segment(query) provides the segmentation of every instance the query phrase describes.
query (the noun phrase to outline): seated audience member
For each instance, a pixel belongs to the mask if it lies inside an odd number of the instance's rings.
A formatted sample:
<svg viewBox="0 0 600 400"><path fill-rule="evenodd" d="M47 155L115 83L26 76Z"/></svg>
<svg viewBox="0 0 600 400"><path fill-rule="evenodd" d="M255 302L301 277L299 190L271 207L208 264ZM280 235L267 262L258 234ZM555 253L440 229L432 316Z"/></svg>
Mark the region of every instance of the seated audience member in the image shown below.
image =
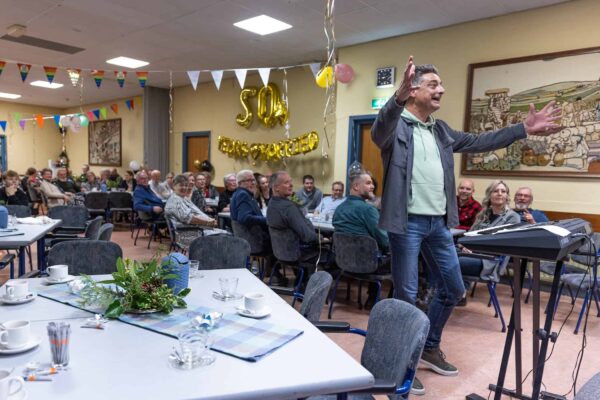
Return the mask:
<svg viewBox="0 0 600 400"><path fill-rule="evenodd" d="M172 172L168 172L165 178L165 180L164 182L166 185L171 191L172 192L174 191L173 180L175 176L176 175Z"/></svg>
<svg viewBox="0 0 600 400"><path fill-rule="evenodd" d="M104 169L100 171L99 179L101 186L102 184L106 185L106 188L108 188L108 181L110 174L110 170L108 169Z"/></svg>
<svg viewBox="0 0 600 400"><path fill-rule="evenodd" d="M133 193L133 198L134 210L144 212L149 215L153 219L157 219L162 216L164 209L163 201L150 189L148 174L143 170L138 173L136 179L137 185Z"/></svg>
<svg viewBox="0 0 600 400"><path fill-rule="evenodd" d="M149 183L150 188L159 198L163 200L167 200L171 196L172 192L166 183L161 182L161 172L158 170L152 170L150 177L151 179Z"/></svg>
<svg viewBox="0 0 600 400"><path fill-rule="evenodd" d="M473 198L473 194L475 191L473 182L469 179L464 179L459 182L459 185L457 191L457 200L459 220L459 225L455 228L460 229L469 230L473 224L477 215L481 210L481 204Z"/></svg>
<svg viewBox="0 0 600 400"><path fill-rule="evenodd" d="M88 171L86 175L86 181L81 184L81 190L84 192L88 192L99 191L101 190L101 186L99 181L96 177L95 173L92 171Z"/></svg>
<svg viewBox="0 0 600 400"><path fill-rule="evenodd" d="M27 193L29 189L30 183L37 182L39 187L39 180L38 182L37 172L36 168L32 167L29 167L26 171L26 172L24 176L21 180L21 187L24 192Z"/></svg>
<svg viewBox="0 0 600 400"><path fill-rule="evenodd" d="M195 185L196 181L195 175L194 174L190 172L188 175L184 174L188 180L188 190L187 195L186 197L191 200L197 190Z"/></svg>
<svg viewBox="0 0 600 400"><path fill-rule="evenodd" d="M346 198L344 196L344 185L341 181L337 181L332 184L332 195L324 197L318 207L314 211L315 214L322 214L326 216L333 216L336 209Z"/></svg>
<svg viewBox="0 0 600 400"><path fill-rule="evenodd" d="M322 193L319 189L314 186L314 177L311 175L305 175L303 178L303 187L300 191L296 192L296 196L301 202L301 206L307 209L308 212L313 212L317 206L321 203L322 197Z"/></svg>
<svg viewBox="0 0 600 400"><path fill-rule="evenodd" d="M26 193L20 188L19 177L18 173L9 169L4 175L4 186L0 190L0 201L5 205L22 205L29 206L29 199Z"/></svg>
<svg viewBox="0 0 600 400"><path fill-rule="evenodd" d="M372 205L379 210L381 210L381 197L376 195L378 184L377 185L377 181L372 175L371 177L373 184L374 189L373 192L372 197L366 200L366 202Z"/></svg>
<svg viewBox="0 0 600 400"><path fill-rule="evenodd" d="M123 189L128 192L132 192L134 191L137 184L134 175L133 171L127 170L124 174L123 179L119 187L121 189Z"/></svg>
<svg viewBox="0 0 600 400"><path fill-rule="evenodd" d="M266 219L263 215L257 203L254 199L254 194L256 190L257 184L256 180L251 170L240 170L236 177L238 187L235 191L231 199L230 205L231 219L249 227L253 225L260 225L266 228L267 226Z"/></svg>
<svg viewBox="0 0 600 400"><path fill-rule="evenodd" d="M532 224L539 222L547 222L548 219L544 212L540 210L534 209L530 207L533 201L533 196L532 189L528 187L520 187L515 194L515 211L520 217L521 222L526 222Z"/></svg>
<svg viewBox="0 0 600 400"><path fill-rule="evenodd" d="M166 204L165 211L166 215L174 221L176 226L185 225L195 225L207 227L216 227L216 221L208 216L195 206L186 196L189 190L189 180L183 175L177 175L173 180L175 190L173 196L170 197Z"/></svg>
<svg viewBox="0 0 600 400"><path fill-rule="evenodd" d="M230 210L229 206L231 198L233 194L237 187L236 175L232 173L225 175L223 180L225 188L223 192L219 194L219 199L217 208L218 212L227 212Z"/></svg>
<svg viewBox="0 0 600 400"><path fill-rule="evenodd" d="M373 197L373 193L374 187L371 176L367 173L363 172L349 176L350 193L341 204L337 206L332 222L336 232L362 236L370 236L376 240L381 254L387 253L389 249L389 240L386 232L378 227L379 219L379 211L371 204L367 203L367 200ZM365 308L371 309L375 302L377 287L376 283L369 283L368 298L365 304ZM386 262L379 267L376 273L381 274L390 273L389 258Z"/></svg>
<svg viewBox="0 0 600 400"><path fill-rule="evenodd" d="M59 205L66 205L71 199L73 195L72 193L63 193L59 187L52 182L52 170L48 168L44 168L42 171L42 181L40 185L40 191L46 196L48 203L48 207L52 208Z"/></svg>
<svg viewBox="0 0 600 400"><path fill-rule="evenodd" d="M81 168L82 173L80 175L77 179L78 182L81 183L87 182L87 174L90 170L89 165L87 164L83 164Z"/></svg>
<svg viewBox="0 0 600 400"><path fill-rule="evenodd" d="M207 198L215 199L220 196L219 195L218 191L215 186L211 184L212 180L212 175L210 172L204 171L200 173L205 177L206 184L205 182L205 191L204 196L205 200Z"/></svg>
<svg viewBox="0 0 600 400"><path fill-rule="evenodd" d="M107 188L110 189L116 189L120 187L122 181L122 177L118 174L118 172L117 168L112 168L108 177L107 182Z"/></svg>
<svg viewBox="0 0 600 400"><path fill-rule="evenodd" d="M257 188L255 197L258 204L261 209L267 208L271 195L269 185L269 180L266 176L259 174L257 180Z"/></svg>
<svg viewBox="0 0 600 400"><path fill-rule="evenodd" d="M73 194L81 192L80 188L71 177L68 176L68 172L66 168L59 168L56 172L57 177L54 182L56 186L58 186L63 192L68 193L73 193Z"/></svg>
<svg viewBox="0 0 600 400"><path fill-rule="evenodd" d="M482 202L482 208L470 230L477 230L505 224L513 224L521 222L518 214L510 208L510 195L508 186L502 180L495 180L486 189L485 196ZM462 274L468 276L478 276L482 279L498 282L500 276L505 274L509 258L507 256L497 260L484 260L474 257L469 257L468 254L472 252L466 247L459 245L461 252L459 259ZM466 296L460 305L466 304Z"/></svg>

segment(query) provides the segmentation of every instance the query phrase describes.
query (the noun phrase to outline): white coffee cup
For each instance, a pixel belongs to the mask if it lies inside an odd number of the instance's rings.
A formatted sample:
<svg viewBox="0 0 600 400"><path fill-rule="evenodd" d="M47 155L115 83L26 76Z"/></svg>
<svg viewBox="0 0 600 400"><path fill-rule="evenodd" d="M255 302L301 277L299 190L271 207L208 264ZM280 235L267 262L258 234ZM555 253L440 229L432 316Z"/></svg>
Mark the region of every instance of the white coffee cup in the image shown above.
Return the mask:
<svg viewBox="0 0 600 400"><path fill-rule="evenodd" d="M0 346L9 349L16 349L24 346L30 341L30 322L22 320L11 320L0 324Z"/></svg>
<svg viewBox="0 0 600 400"><path fill-rule="evenodd" d="M6 297L12 300L16 300L25 298L29 293L28 280L10 280L5 284L6 292Z"/></svg>
<svg viewBox="0 0 600 400"><path fill-rule="evenodd" d="M251 312L258 312L262 311L265 307L266 300L264 295L261 293L249 293L244 296L244 308Z"/></svg>
<svg viewBox="0 0 600 400"><path fill-rule="evenodd" d="M54 265L49 267L48 268L48 272L50 276L51 280L53 280L58 281L63 280L68 277L68 266L66 265Z"/></svg>
<svg viewBox="0 0 600 400"><path fill-rule="evenodd" d="M0 400L7 400L11 397L15 397L19 393L24 390L24 380L19 376L10 376L11 372L7 370L0 370ZM17 383L18 387L12 390L10 389L15 386L13 383Z"/></svg>

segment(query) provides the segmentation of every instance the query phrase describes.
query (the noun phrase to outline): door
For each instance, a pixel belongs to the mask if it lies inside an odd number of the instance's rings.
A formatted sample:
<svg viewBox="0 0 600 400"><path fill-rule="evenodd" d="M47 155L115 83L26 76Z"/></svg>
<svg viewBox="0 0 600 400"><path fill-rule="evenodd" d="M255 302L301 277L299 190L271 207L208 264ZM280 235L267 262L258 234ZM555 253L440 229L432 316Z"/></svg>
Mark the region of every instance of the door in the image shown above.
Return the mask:
<svg viewBox="0 0 600 400"><path fill-rule="evenodd" d="M189 133L184 133L183 138L183 159L182 168L184 172L187 171L198 172L200 163L205 160L210 160L210 132L191 132Z"/></svg>
<svg viewBox="0 0 600 400"><path fill-rule="evenodd" d="M366 123L360 125L360 139L361 143L359 161L362 164L363 168L370 172L377 184L374 194L381 197L383 181L383 164L380 155L380 150L372 140L371 137L371 129L372 123Z"/></svg>

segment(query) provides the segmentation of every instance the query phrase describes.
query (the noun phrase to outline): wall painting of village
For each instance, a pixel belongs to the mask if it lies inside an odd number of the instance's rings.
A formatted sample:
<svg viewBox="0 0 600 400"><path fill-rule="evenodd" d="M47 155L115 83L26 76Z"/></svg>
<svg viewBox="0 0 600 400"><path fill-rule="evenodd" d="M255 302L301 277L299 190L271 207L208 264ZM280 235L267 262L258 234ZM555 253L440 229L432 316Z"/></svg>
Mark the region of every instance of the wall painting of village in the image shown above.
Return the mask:
<svg viewBox="0 0 600 400"><path fill-rule="evenodd" d="M469 65L469 82L465 131L477 133L494 130L521 122L526 117L529 105L533 103L538 110L553 99L563 108L561 124L564 128L558 133L545 137L533 136L520 140L505 148L486 153L462 154L462 173L468 175L556 176L591 178L600 177L600 47L475 64Z"/></svg>

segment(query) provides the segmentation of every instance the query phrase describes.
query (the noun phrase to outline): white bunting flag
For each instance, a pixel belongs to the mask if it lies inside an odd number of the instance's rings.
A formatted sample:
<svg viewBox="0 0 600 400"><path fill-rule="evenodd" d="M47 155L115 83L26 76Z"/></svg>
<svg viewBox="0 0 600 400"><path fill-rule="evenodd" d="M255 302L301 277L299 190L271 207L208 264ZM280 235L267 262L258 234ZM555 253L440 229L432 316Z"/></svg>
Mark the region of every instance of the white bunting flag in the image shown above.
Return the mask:
<svg viewBox="0 0 600 400"><path fill-rule="evenodd" d="M313 76L315 79L317 75L320 70L321 63L312 63L308 65L310 67L312 74L313 72Z"/></svg>
<svg viewBox="0 0 600 400"><path fill-rule="evenodd" d="M235 69L234 71L239 83L241 88L243 89L247 73L247 69Z"/></svg>
<svg viewBox="0 0 600 400"><path fill-rule="evenodd" d="M258 71L262 81L265 87L268 85L270 72L270 68L259 68Z"/></svg>
<svg viewBox="0 0 600 400"><path fill-rule="evenodd" d="M188 76L195 91L197 89L197 85L199 80L200 72L201 71L187 71Z"/></svg>
<svg viewBox="0 0 600 400"><path fill-rule="evenodd" d="M218 90L220 90L220 86L223 75L223 70L214 70L216 71L211 71L211 74L213 78L215 84Z"/></svg>

